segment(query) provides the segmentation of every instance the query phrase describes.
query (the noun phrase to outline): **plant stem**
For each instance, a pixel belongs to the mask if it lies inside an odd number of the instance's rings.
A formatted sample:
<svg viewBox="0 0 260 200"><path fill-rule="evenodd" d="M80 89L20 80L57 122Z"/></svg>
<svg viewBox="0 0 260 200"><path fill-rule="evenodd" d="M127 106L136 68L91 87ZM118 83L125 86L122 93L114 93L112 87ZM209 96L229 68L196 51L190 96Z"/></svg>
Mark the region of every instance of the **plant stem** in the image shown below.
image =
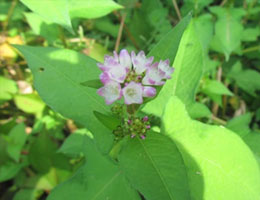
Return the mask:
<svg viewBox="0 0 260 200"><path fill-rule="evenodd" d="M212 120L222 125L226 125L227 123L227 122L213 115L211 117Z"/></svg>
<svg viewBox="0 0 260 200"><path fill-rule="evenodd" d="M5 32L6 31L11 17L13 13L14 9L17 4L18 0L13 0L11 5L8 11L6 20L3 22L3 31Z"/></svg>
<svg viewBox="0 0 260 200"><path fill-rule="evenodd" d="M176 0L172 0L175 10L180 21L182 19L180 11L177 3Z"/></svg>
<svg viewBox="0 0 260 200"><path fill-rule="evenodd" d="M246 53L254 51L260 50L260 45L257 46L251 47L250 47L243 50L242 49L242 53Z"/></svg>
<svg viewBox="0 0 260 200"><path fill-rule="evenodd" d="M120 26L118 33L116 42L115 47L115 51L117 52L119 47L122 35L124 24L126 16L126 13L124 13L121 19Z"/></svg>

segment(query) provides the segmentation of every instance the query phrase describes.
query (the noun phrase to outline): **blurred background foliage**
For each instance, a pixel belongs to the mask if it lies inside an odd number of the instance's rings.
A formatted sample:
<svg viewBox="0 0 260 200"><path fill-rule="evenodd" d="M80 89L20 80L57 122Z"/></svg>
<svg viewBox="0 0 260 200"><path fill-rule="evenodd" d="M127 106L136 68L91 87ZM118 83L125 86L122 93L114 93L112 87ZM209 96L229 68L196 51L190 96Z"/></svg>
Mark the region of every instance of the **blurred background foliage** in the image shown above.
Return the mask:
<svg viewBox="0 0 260 200"><path fill-rule="evenodd" d="M97 60L102 62L105 54L109 54L114 50L118 51L123 48L136 51L143 50L148 53L159 40L179 22L181 18L192 12L194 24L204 50L205 65L204 72L196 97L197 103L192 113L192 117L206 123L223 125L239 134L254 152L257 159L260 163L260 94L260 4L260 0L123 0L119 0L110 6L93 4L98 1L90 0L95 9L86 12L87 6L74 4L70 12L71 24L57 19L55 23L42 15L46 10L35 11L32 3L28 0L0 0L0 125L0 200L28 200L45 199L55 186L73 175L73 173L84 161L80 144L82 135L89 133L86 129L55 112L43 102L33 87L33 80L32 75L23 57L13 48L11 44L66 48L81 52ZM63 9L62 4L58 9Z"/></svg>

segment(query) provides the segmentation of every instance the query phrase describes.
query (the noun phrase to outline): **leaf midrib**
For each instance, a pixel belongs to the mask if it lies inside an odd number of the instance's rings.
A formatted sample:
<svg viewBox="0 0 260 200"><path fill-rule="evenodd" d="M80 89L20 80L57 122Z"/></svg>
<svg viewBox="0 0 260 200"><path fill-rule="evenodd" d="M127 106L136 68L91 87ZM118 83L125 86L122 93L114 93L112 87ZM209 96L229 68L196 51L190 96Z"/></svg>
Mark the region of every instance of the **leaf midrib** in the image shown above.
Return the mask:
<svg viewBox="0 0 260 200"><path fill-rule="evenodd" d="M174 199L163 177L163 176L160 171L157 167L154 160L153 160L151 155L149 153L145 147L145 146L140 138L138 138L138 140L143 148L144 150L144 151L148 157L152 164L152 165L159 176L159 177L165 188L167 192L167 193L171 200L175 200Z"/></svg>

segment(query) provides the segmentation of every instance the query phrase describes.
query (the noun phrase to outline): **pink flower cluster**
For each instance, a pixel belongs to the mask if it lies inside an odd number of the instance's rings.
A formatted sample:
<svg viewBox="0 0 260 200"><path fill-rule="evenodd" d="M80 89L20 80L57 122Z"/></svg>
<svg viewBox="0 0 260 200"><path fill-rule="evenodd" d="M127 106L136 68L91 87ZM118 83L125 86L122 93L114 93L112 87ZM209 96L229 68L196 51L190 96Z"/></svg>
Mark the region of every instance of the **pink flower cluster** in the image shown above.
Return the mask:
<svg viewBox="0 0 260 200"><path fill-rule="evenodd" d="M156 90L153 86L159 85L163 85L166 79L170 79L173 72L175 69L169 66L169 60L152 63L154 58L152 57L146 59L145 53L142 51L136 55L132 50L131 56L126 49L121 50L119 56L115 51L113 56L105 56L105 60L103 64L99 63L96 65L102 70L102 74L100 76L100 80L105 85L98 90L98 94L104 97L107 104L111 104L115 101L121 99L123 95L125 104L143 104L143 97L152 97L156 95Z"/></svg>

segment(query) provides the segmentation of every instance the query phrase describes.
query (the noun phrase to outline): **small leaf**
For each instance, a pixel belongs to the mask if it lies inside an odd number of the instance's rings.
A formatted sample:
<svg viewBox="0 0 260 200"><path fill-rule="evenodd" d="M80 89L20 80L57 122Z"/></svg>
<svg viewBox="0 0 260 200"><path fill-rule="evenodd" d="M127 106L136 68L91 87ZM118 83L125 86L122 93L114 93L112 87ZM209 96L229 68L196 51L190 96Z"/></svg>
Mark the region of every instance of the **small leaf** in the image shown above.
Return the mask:
<svg viewBox="0 0 260 200"><path fill-rule="evenodd" d="M27 134L25 132L25 125L22 123L21 123L17 125L9 132L8 137L8 142L7 151L9 155L14 161L19 162L20 157L21 153L21 151L25 143L27 138Z"/></svg>
<svg viewBox="0 0 260 200"><path fill-rule="evenodd" d="M17 107L26 113L35 114L36 114L37 117L41 117L43 111L45 107L45 103L41 100L39 96L35 94L27 94L23 95L16 95L14 98L15 103Z"/></svg>
<svg viewBox="0 0 260 200"><path fill-rule="evenodd" d="M11 179L15 177L22 168L23 166L24 165L12 162L8 162L0 166L0 182L3 182Z"/></svg>
<svg viewBox="0 0 260 200"><path fill-rule="evenodd" d="M215 80L207 80L203 85L202 91L207 94L209 93L219 95L226 95L233 96L233 94L224 84L219 81Z"/></svg>
<svg viewBox="0 0 260 200"><path fill-rule="evenodd" d="M106 115L102 113L95 111L94 110L94 114L99 121L105 126L111 130L115 130L118 125L120 125L121 121L117 118L113 116L109 115Z"/></svg>
<svg viewBox="0 0 260 200"><path fill-rule="evenodd" d="M242 137L243 137L250 133L251 131L249 125L251 121L252 117L252 115L251 113L247 113L243 115L241 115L232 119L227 123L226 128L227 128L235 132Z"/></svg>
<svg viewBox="0 0 260 200"><path fill-rule="evenodd" d="M84 153L84 148L85 143L84 141L85 135L90 136L88 137L93 137L91 133L84 129L80 130L78 130L72 134L67 138L66 139L63 143L61 147L59 148L58 153L63 153L70 156L74 157Z"/></svg>
<svg viewBox="0 0 260 200"><path fill-rule="evenodd" d="M245 70L242 69L242 66L240 62L238 62L233 65L231 71L228 73L228 77L235 81L238 86L239 87L253 96L257 96L256 91L259 91L260 89L260 73L254 70L249 69Z"/></svg>
<svg viewBox="0 0 260 200"><path fill-rule="evenodd" d="M217 15L218 19L215 25L215 35L212 42L212 45L211 45L213 49L224 54L227 62L231 53L240 46L242 36L243 28L243 27L240 21L242 16L246 13L245 12L242 8L224 8L217 6L213 6L215 7L210 7L210 11L213 13Z"/></svg>
<svg viewBox="0 0 260 200"><path fill-rule="evenodd" d="M69 4L69 10L71 19L72 18L85 18L89 19L96 18L104 16L113 11L118 9L122 9L123 7L120 5L111 0L68 0Z"/></svg>
<svg viewBox="0 0 260 200"><path fill-rule="evenodd" d="M80 83L81 85L92 88L98 89L102 87L103 85L100 80L101 79L97 79L93 80L90 80Z"/></svg>
<svg viewBox="0 0 260 200"><path fill-rule="evenodd" d="M18 91L16 83L12 80L6 78L2 76L0 76L0 101L4 100L8 100L12 99L13 95Z"/></svg>

